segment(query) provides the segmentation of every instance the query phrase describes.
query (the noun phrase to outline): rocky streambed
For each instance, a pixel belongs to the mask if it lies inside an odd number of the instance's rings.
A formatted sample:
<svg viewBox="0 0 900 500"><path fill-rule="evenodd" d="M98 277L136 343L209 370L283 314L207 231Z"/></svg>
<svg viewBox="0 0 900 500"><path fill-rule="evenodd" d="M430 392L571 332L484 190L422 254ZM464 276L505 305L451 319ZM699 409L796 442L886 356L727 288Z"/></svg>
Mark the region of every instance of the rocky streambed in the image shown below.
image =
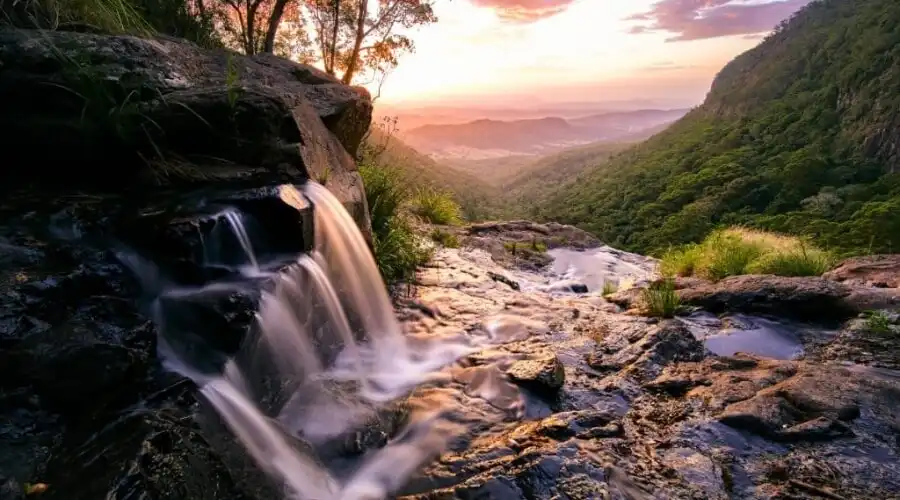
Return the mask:
<svg viewBox="0 0 900 500"><path fill-rule="evenodd" d="M824 278L740 277L714 284L695 281L678 284L684 303L700 305L671 320L642 317L631 308L638 295L626 290L604 299L596 278L622 280L624 270L637 283L652 273L653 261L591 243L556 253L557 261L534 265L535 259L521 261L497 254L508 241L550 241L571 236L572 228L506 223L489 230L482 226L470 231L462 249L440 249L430 265L419 273L415 305L401 310L411 334L425 336L450 330L463 331L490 315L511 314L533 321L528 336L467 358L462 364L471 368L493 361L526 393L524 418L487 423L416 477L405 489L405 498L548 498L709 499L742 498L900 498L900 382L897 313L882 315L894 324L873 332L871 322L856 316L867 309L897 307L900 290L865 282L854 265L853 283L834 275ZM465 400L475 421L485 409L477 396ZM873 272L883 284L885 262L879 260ZM568 286L582 276L596 286Z"/></svg>

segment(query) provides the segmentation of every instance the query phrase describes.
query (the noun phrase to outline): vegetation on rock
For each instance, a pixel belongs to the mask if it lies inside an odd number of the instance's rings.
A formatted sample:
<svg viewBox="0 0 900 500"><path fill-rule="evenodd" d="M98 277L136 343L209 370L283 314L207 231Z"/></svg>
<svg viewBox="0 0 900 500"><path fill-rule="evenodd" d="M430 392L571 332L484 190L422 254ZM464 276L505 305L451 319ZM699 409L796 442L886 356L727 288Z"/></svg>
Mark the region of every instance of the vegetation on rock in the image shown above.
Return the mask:
<svg viewBox="0 0 900 500"><path fill-rule="evenodd" d="M730 228L715 231L698 244L688 244L670 249L664 254L660 263L660 272L665 276L696 276L715 281L731 276L747 274L770 274L782 276L819 276L830 269L835 261L831 254L812 245L800 238L743 228Z"/></svg>
<svg viewBox="0 0 900 500"><path fill-rule="evenodd" d="M900 138L896 131L896 114L900 102L900 3L893 0L815 1L786 22L757 47L736 58L719 73L704 104L666 130L561 188L540 211L540 217L575 224L592 232L612 246L643 252L661 252L674 243L697 242L721 226L742 225L811 237L821 246L841 253L890 252L900 249Z"/></svg>
<svg viewBox="0 0 900 500"><path fill-rule="evenodd" d="M384 279L389 282L412 279L417 267L426 262L431 255L421 236L416 233L406 207L410 199L410 192L402 172L392 167L381 165L362 165L360 169L370 214L373 236L373 250L377 265Z"/></svg>
<svg viewBox="0 0 900 500"><path fill-rule="evenodd" d="M462 214L460 206L456 203L448 192L428 186L418 188L413 195L411 200L410 207L413 214L432 224L443 225L459 225L462 221Z"/></svg>
<svg viewBox="0 0 900 500"><path fill-rule="evenodd" d="M672 279L664 279L659 281L652 283L646 288L641 289L640 301L643 313L650 317L667 318L672 318L678 311L681 305L681 301L675 289Z"/></svg>

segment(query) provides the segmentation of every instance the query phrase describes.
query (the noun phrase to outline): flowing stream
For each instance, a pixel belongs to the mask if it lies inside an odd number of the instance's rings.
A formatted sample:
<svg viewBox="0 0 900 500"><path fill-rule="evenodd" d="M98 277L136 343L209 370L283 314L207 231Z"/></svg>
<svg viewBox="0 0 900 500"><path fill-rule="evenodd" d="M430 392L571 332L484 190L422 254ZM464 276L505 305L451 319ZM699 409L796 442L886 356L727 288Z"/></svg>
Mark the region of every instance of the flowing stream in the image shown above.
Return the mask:
<svg viewBox="0 0 900 500"><path fill-rule="evenodd" d="M466 432L467 424L454 416L451 365L464 356L520 335L524 329L514 318L500 317L485 322L480 328L450 336L417 338L404 335L366 242L344 207L323 186L310 182L300 189L282 185L281 198L297 208L313 206L314 249L285 266L261 261L241 214L232 208L215 214L215 229L200 236L209 266L223 266L222 259L209 257L240 250L242 262L228 263L240 278L209 282L195 289L166 284L150 264L138 262L137 256L123 255L123 260L143 278L146 288L159 291L152 306L159 333L158 351L165 367L191 379L262 470L283 486L286 499L381 499L398 490L418 468L441 453L451 441ZM255 317L236 353L223 353L192 329L202 327L202 320L180 321L187 305L251 292L257 303ZM387 444L366 454L349 469L337 470L320 452L344 438L375 424L379 413L396 408L399 402L409 409L404 427L392 435ZM521 396L497 369L482 367L465 377L465 394L480 398L508 412L521 412Z"/></svg>

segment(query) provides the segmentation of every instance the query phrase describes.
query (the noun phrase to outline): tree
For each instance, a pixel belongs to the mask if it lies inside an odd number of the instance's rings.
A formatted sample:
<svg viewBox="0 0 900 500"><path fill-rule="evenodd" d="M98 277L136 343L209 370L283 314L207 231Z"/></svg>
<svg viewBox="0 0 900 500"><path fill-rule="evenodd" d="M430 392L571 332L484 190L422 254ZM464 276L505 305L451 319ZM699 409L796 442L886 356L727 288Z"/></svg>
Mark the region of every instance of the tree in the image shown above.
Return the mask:
<svg viewBox="0 0 900 500"><path fill-rule="evenodd" d="M396 66L401 53L415 50L411 39L397 31L437 22L430 0L306 0L305 9L308 15L309 25L314 31L320 60L326 72L336 76L338 72L342 72L341 80L348 85L361 71L386 72Z"/></svg>
<svg viewBox="0 0 900 500"><path fill-rule="evenodd" d="M206 0L205 9L215 10L219 21L218 25L229 44L249 55L264 51L271 31L274 44L274 33L277 29L289 0ZM274 15L277 9L281 9L276 18ZM203 0L198 0L202 4Z"/></svg>

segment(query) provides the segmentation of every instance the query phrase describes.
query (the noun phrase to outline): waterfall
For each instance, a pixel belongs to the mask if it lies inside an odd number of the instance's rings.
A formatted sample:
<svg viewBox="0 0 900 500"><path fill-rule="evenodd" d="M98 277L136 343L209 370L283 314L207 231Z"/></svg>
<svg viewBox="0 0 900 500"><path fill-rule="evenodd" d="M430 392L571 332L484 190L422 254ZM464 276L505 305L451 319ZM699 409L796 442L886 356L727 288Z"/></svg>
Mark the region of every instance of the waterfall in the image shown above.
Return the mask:
<svg viewBox="0 0 900 500"><path fill-rule="evenodd" d="M498 317L473 330L450 336L408 337L395 317L390 299L366 242L342 204L325 187L310 181L299 190L293 186L281 186L281 196L289 205L303 199L313 207L314 249L272 273L259 273L265 265L254 252L254 244L239 212L231 209L215 214L231 232L230 241L237 242L247 264L240 268L245 281L213 282L191 289L164 284L152 307L160 334L158 350L165 367L195 381L201 393L262 470L283 486L285 498L300 500L381 499L397 491L415 471L445 450L451 441L466 432L467 423L457 415L460 393L487 401L506 411L521 410L521 397L496 367L480 366L469 376L462 391L452 386L454 362L489 345L505 342L522 334L525 328L513 318ZM186 331L207 323L172 320L176 308L192 301L212 300L245 290L258 290L255 317L237 353L217 353L204 342L186 347L198 332ZM409 410L404 426L379 448L368 452L349 470L336 471L318 452L372 423L382 413L401 404ZM204 245L222 246L221 235L205 235ZM151 276L158 282L156 275L142 270L138 275ZM134 259L123 259L134 269Z"/></svg>

